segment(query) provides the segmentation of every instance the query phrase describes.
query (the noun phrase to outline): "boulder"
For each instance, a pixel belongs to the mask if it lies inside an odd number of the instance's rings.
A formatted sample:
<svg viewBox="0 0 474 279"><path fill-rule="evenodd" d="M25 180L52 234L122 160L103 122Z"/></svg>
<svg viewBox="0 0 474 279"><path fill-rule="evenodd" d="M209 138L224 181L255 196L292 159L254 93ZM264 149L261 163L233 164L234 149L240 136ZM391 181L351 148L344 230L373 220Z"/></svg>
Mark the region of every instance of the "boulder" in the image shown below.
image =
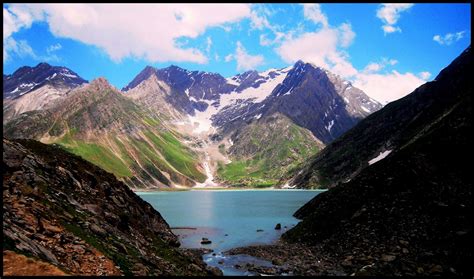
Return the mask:
<svg viewBox="0 0 474 279"><path fill-rule="evenodd" d="M208 239L209 238L204 238L203 236L201 243L202 244L210 244L213 242Z"/></svg>

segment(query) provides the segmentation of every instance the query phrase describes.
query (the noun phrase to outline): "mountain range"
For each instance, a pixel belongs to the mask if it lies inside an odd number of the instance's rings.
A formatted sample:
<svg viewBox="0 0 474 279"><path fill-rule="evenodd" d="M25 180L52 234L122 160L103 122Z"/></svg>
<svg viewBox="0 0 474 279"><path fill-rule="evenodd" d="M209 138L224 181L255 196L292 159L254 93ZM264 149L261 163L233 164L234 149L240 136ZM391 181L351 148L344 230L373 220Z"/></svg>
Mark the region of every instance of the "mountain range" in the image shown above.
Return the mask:
<svg viewBox="0 0 474 279"><path fill-rule="evenodd" d="M86 83L83 79L50 81L61 73L74 75L59 67L44 75L40 72L51 67L42 63L33 68L24 68L5 78L9 84L4 91L4 112L9 118L4 123L3 157L4 243L4 257L29 257L29 265L42 260L57 268L56 272L109 275L219 275L219 271L205 266L199 251L177 250L178 241L161 215L127 188L196 186L207 187L221 184L313 188L330 188L299 208L293 216L303 220L282 235L281 241L274 245L240 247L226 252L257 256L271 261L273 266L261 268L263 274L328 275L408 275L472 276L472 180L470 176L472 154L472 51L470 46L432 81L421 86L410 94L383 107L346 81L319 67L299 61L293 66L259 73L250 71L227 79L212 73L192 72L173 66L163 69L148 67L121 91L101 78ZM54 97L52 102L44 103L42 95ZM62 88L59 94L50 94L50 88Z"/></svg>
<svg viewBox="0 0 474 279"><path fill-rule="evenodd" d="M317 153L360 121L383 106L340 77L310 63L299 61L292 66L280 69L271 69L264 72L249 71L227 78L215 73L187 70L173 65L161 70L148 66L120 91L101 77L88 83L71 70L42 63L34 67L22 67L11 75L4 76L4 135L9 138L32 138L51 144L57 144L114 174L132 188L211 186L220 184L238 186L273 186L294 170L309 157Z"/></svg>

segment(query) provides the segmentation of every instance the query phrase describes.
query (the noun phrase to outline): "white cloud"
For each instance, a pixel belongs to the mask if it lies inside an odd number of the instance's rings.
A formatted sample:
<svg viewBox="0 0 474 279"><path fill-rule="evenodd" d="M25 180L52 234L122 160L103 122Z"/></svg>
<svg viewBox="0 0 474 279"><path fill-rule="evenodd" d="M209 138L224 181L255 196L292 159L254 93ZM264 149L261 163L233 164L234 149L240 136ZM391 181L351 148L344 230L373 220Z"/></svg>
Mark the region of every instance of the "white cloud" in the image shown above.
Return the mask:
<svg viewBox="0 0 474 279"><path fill-rule="evenodd" d="M56 62L60 61L59 57L53 54L45 55L47 56L37 55L35 52L26 40L21 40L17 41L11 37L4 40L4 44L3 53L4 54L3 61L6 62L10 60L12 55L13 54L21 58L29 57L37 61Z"/></svg>
<svg viewBox="0 0 474 279"><path fill-rule="evenodd" d="M354 85L362 90L370 97L384 104L398 99L410 93L425 82L425 80L418 77L414 74L409 72L402 74L394 70L391 72L386 74L372 73L359 73L356 77L353 83Z"/></svg>
<svg viewBox="0 0 474 279"><path fill-rule="evenodd" d="M356 35L349 23L344 23L337 27L333 27L328 23L326 27L314 32L301 33L297 36L291 36L284 39L280 46L275 49L276 53L287 63L293 63L300 59L306 62L309 62L321 67L326 68L334 73L352 81L355 86L363 90L370 97L384 104L391 101L398 99L410 93L419 86L424 83L429 76L429 72L422 72L417 75L409 72L404 73L400 73L394 70L386 73L379 73L388 66L393 66L399 62L395 59L383 58L379 61L370 63L361 71L358 70L350 63L348 55L344 49L348 47L353 41ZM387 12L387 23L396 23L398 16ZM268 43L271 41L264 37L260 37L260 43Z"/></svg>
<svg viewBox="0 0 474 279"><path fill-rule="evenodd" d="M380 62L372 62L367 65L364 69L363 72L366 73L371 73L378 72L385 68L386 66L390 65L392 66L398 63L398 61L394 59L392 59L382 58Z"/></svg>
<svg viewBox="0 0 474 279"><path fill-rule="evenodd" d="M269 46L281 43L284 40L288 40L292 38L295 32L296 31L292 30L291 31L284 33L285 32L274 31L273 34L275 36L274 39L269 39L266 34L261 34L259 38L259 42L261 46Z"/></svg>
<svg viewBox="0 0 474 279"><path fill-rule="evenodd" d="M8 61L11 57L12 53L22 58L29 56L34 58L37 56L36 55L30 45L29 45L27 41L23 40L18 41L18 42L11 37L9 37L3 40L3 52L4 56L3 60L4 62Z"/></svg>
<svg viewBox="0 0 474 279"><path fill-rule="evenodd" d="M34 20L36 14L30 13L25 11L21 9L17 9L14 7L9 9L3 8L3 39L7 39L9 37L14 33L18 31L22 28L29 28Z"/></svg>
<svg viewBox="0 0 474 279"><path fill-rule="evenodd" d="M428 72L421 72L417 75L409 72L403 73L399 73L398 71L394 70L384 73L380 72L388 66L393 66L397 64L397 60L383 57L380 61L369 63L362 71L355 75L353 82L353 85L363 90L367 95L383 104L396 100L410 93L415 89L427 81L431 74Z"/></svg>
<svg viewBox="0 0 474 279"><path fill-rule="evenodd" d="M364 72L377 72L381 70L383 66L378 63L373 62L369 64L364 68Z"/></svg>
<svg viewBox="0 0 474 279"><path fill-rule="evenodd" d="M13 37L11 37L13 33L17 32L23 28L28 28L31 26L34 17L28 13L18 9L13 8L9 9L3 7L3 46L4 44L3 53L3 61L5 62L10 59L12 54L15 54L21 57L30 56L34 57L34 53L27 41L23 40L17 42Z"/></svg>
<svg viewBox="0 0 474 279"><path fill-rule="evenodd" d="M276 50L277 54L287 63L293 63L300 59L306 62L310 62L316 65L330 70L344 77L350 77L357 73L357 70L347 61L348 57L339 47L346 47L351 44L356 34L352 30L350 24L345 23L338 28L326 27L316 32L310 32L304 33L294 38L292 37L285 40Z"/></svg>
<svg viewBox="0 0 474 279"><path fill-rule="evenodd" d="M259 37L259 41L261 46L268 46L272 45L273 41L267 38L265 34L261 34Z"/></svg>
<svg viewBox="0 0 474 279"><path fill-rule="evenodd" d="M46 50L48 54L56 51L61 49L62 47L63 46L59 43L55 43L57 44L50 45Z"/></svg>
<svg viewBox="0 0 474 279"><path fill-rule="evenodd" d="M237 41L237 45L236 49L235 54L228 54L224 59L225 62L229 62L233 60L236 60L237 64L237 71L253 70L264 62L264 57L261 55L252 55L248 54L246 50L240 41Z"/></svg>
<svg viewBox="0 0 474 279"><path fill-rule="evenodd" d="M267 18L264 16L263 15L261 16L254 10L252 10L250 15L251 23L251 29L256 29L261 30L265 28L269 28L271 29L272 27L269 22Z"/></svg>
<svg viewBox="0 0 474 279"><path fill-rule="evenodd" d="M321 24L325 27L329 26L328 25L328 20L325 14L323 14L320 8L320 4L302 4L303 6L303 11L305 19L312 21L317 24Z"/></svg>
<svg viewBox="0 0 474 279"><path fill-rule="evenodd" d="M400 32L401 34L401 29L399 27L395 27L390 25L383 25L382 28L384 32L384 34L392 33L396 32Z"/></svg>
<svg viewBox="0 0 474 279"><path fill-rule="evenodd" d="M426 71L422 72L421 72L418 74L420 78L424 80L428 80L431 76L431 73Z"/></svg>
<svg viewBox="0 0 474 279"><path fill-rule="evenodd" d="M234 56L234 58L237 62L237 69L238 71L245 70L253 70L264 62L264 59L262 55L251 55L247 53L247 52L243 46L240 41L237 41L237 45L236 52ZM227 61L227 56L226 59Z"/></svg>
<svg viewBox="0 0 474 279"><path fill-rule="evenodd" d="M433 38L433 40L437 42L441 45L450 45L454 42L456 42L463 38L466 31L459 31L461 32L452 33L448 33L443 36L439 35L435 35Z"/></svg>
<svg viewBox="0 0 474 279"><path fill-rule="evenodd" d="M212 40L211 37L208 36L206 39L206 51L207 55L209 55L212 44Z"/></svg>
<svg viewBox="0 0 474 279"><path fill-rule="evenodd" d="M353 41L356 35L352 30L351 24L347 23L344 23L339 26L339 28L340 42L342 47L348 47Z"/></svg>
<svg viewBox="0 0 474 279"><path fill-rule="evenodd" d="M36 20L43 20L47 22L51 31L55 36L73 39L102 48L113 60L118 61L126 57L134 57L143 58L152 62L179 61L206 63L208 59L205 54L195 48L184 48L177 45L176 40L182 37L193 39L204 33L208 27L220 26L226 28L225 24L234 23L251 16L250 5L244 4L114 4L10 4L11 9L18 10ZM6 24L12 34L16 26L6 22L4 15L4 29ZM23 26L27 26L28 18L26 15Z"/></svg>
<svg viewBox="0 0 474 279"><path fill-rule="evenodd" d="M225 62L229 62L233 60L233 54L227 54L229 55L225 56L225 59L224 57Z"/></svg>
<svg viewBox="0 0 474 279"><path fill-rule="evenodd" d="M395 26L398 21L400 17L400 13L408 10L414 5L409 3L404 3L402 4L381 4L376 14L379 19L381 19L384 24L382 28L385 34L396 32L401 32L401 29L399 27Z"/></svg>
<svg viewBox="0 0 474 279"><path fill-rule="evenodd" d="M348 60L348 54L341 49L350 47L356 35L350 23L342 23L339 27L334 27L329 24L327 16L321 12L319 4L302 4L305 18L317 23L321 23L323 27L318 30L313 32L304 32L303 29L283 33L280 39L281 45L275 49L276 53L287 63L293 63L299 60L312 63L317 66L325 68L345 78L351 77L358 73L357 71ZM260 37L260 43L268 44L271 42L265 38Z"/></svg>

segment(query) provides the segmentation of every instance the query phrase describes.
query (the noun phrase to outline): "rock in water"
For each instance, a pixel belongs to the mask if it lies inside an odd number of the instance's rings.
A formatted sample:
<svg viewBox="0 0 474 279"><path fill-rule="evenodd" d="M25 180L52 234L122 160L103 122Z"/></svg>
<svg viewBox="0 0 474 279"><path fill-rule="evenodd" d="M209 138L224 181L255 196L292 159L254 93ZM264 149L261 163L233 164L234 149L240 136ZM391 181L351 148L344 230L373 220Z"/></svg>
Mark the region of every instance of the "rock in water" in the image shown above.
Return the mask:
<svg viewBox="0 0 474 279"><path fill-rule="evenodd" d="M213 242L208 239L209 238L204 238L203 236L201 243L202 244L210 244Z"/></svg>
<svg viewBox="0 0 474 279"><path fill-rule="evenodd" d="M276 223L275 230L280 230L281 229L281 225L279 222L277 225Z"/></svg>

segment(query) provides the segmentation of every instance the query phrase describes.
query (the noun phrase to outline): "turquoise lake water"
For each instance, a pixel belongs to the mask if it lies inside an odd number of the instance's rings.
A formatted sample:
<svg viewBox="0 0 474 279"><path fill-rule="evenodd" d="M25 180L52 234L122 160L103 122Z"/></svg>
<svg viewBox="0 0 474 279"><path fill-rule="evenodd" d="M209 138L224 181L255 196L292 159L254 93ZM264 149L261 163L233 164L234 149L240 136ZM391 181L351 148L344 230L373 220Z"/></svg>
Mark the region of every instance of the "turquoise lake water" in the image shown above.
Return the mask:
<svg viewBox="0 0 474 279"><path fill-rule="evenodd" d="M269 264L258 259L246 256L225 256L221 253L232 248L260 244L270 244L278 240L281 234L297 224L300 221L292 216L296 210L322 191L304 190L190 190L192 191L169 192L136 192L140 197L151 204L164 218L172 228L181 227L187 227L183 229L173 229L174 233L179 236L182 248L208 248L214 250L215 255L207 254L203 258L210 265L219 267L227 275L251 275L250 273L232 268L237 263L243 263L255 261L261 264ZM204 236L213 242L207 246L200 243ZM281 223L282 230L274 230L276 223Z"/></svg>

